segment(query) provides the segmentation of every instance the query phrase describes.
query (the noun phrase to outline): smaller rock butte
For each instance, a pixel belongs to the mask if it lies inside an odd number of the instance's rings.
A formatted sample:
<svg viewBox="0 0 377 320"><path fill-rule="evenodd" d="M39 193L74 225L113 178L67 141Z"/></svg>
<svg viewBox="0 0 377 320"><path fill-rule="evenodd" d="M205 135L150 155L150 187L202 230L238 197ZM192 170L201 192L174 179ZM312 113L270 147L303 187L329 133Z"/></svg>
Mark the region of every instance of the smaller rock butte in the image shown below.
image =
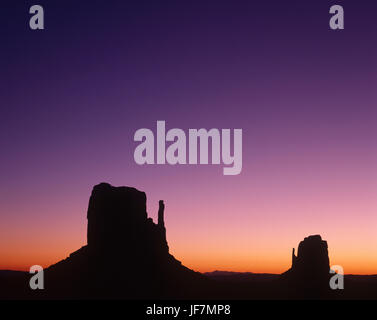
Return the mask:
<svg viewBox="0 0 377 320"><path fill-rule="evenodd" d="M295 254L295 250L292 251L292 265L289 270L282 274L283 278L296 281L305 284L320 286L328 286L328 282L330 268L327 242L322 239L320 235L312 235L305 238L299 243L297 257Z"/></svg>

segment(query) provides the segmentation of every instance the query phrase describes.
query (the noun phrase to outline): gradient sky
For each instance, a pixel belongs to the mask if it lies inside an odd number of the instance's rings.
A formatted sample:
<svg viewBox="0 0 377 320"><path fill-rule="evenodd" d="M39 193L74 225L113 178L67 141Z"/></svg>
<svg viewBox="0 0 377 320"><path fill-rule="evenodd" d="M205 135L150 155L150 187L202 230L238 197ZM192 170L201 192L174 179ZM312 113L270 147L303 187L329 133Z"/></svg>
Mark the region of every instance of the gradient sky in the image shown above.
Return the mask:
<svg viewBox="0 0 377 320"><path fill-rule="evenodd" d="M282 272L290 267L291 251L306 236L319 233L329 243L330 265L343 265L345 273L377 274L377 141L377 82L376 1L341 1L345 11L345 30L333 31L328 28L329 9L336 1L215 1L58 1L11 1L2 8L1 48L0 205L0 269L26 269L35 264L47 266L60 260L86 243L86 211L92 185L105 181L115 185L133 186L147 193L149 214L156 222L159 199L165 199L167 235L171 253L185 265L199 271L225 270L263 272ZM243 170L239 176L222 176L222 166L138 166L133 159L135 131L141 127L155 130L156 120L165 120L168 128L243 128ZM45 31L28 30L29 7L37 2L45 8Z"/></svg>

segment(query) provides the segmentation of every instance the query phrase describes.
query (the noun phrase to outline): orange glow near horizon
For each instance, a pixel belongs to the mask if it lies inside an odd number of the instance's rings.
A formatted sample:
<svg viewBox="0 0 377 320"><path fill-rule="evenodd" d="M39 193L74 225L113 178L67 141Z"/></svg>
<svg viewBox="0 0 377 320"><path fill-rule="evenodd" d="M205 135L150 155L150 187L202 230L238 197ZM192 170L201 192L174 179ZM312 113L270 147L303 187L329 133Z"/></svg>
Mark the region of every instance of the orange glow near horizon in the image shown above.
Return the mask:
<svg viewBox="0 0 377 320"><path fill-rule="evenodd" d="M291 261L291 251L294 246L297 250L298 243L307 235L319 233L314 231L320 228L311 221L307 221L307 232L298 231L293 224L290 228L280 229L280 224L271 220L265 222L261 221L252 223L243 221L244 223L220 221L215 226L210 222L196 221L192 220L183 226L170 215L168 209L166 218L168 243L172 254L186 266L196 271L203 272L210 272L216 270L242 272L267 273L282 273L290 267ZM28 271L31 265L37 264L46 267L59 261L86 244L86 219L82 219L82 225L74 230L70 224L62 221L52 223L50 228L38 230L36 235L32 229L27 232L22 231L23 237L16 238L13 236L22 230L14 227L12 232L2 234L2 240L0 244L0 269ZM322 227L321 237L328 242L329 247L330 265L341 265L344 269L345 274L377 274L377 258L371 253L375 252L376 244L373 233L369 233L362 229L363 225L360 221L359 226L354 222L348 230L360 230L358 233L354 232L352 237L348 237L348 233L344 225L338 225L339 231L333 225L329 225L327 230ZM278 240L272 236L279 228L281 236ZM6 246L3 240L7 238L14 240ZM191 233L191 240L187 240ZM153 206L154 213L157 207ZM336 233L337 237L330 235Z"/></svg>
<svg viewBox="0 0 377 320"><path fill-rule="evenodd" d="M285 252L278 250L278 246L267 252L262 248L254 248L255 251L246 256L242 250L233 250L229 247L224 249L223 251L217 250L213 246L196 243L188 247L184 245L180 246L173 245L171 240L169 243L171 253L186 266L196 271L203 272L210 272L215 270L241 272L266 273L281 273L290 268L291 260L291 249L287 244ZM28 271L31 265L38 264L45 268L65 258L78 249L83 245L75 245L71 243L51 248L45 247L44 250L38 251L38 249L23 250L15 245L13 254L2 255L2 260L0 264L0 270L9 270ZM330 252L330 265L341 265L344 269L345 274L358 274L367 275L376 274L377 260L374 256L367 256L366 252L360 252L354 248L353 251L340 249L339 251L332 249ZM361 262L363 263L355 263L355 261ZM280 247L284 247L283 243Z"/></svg>
<svg viewBox="0 0 377 320"><path fill-rule="evenodd" d="M370 7L349 1L353 17L348 28L338 32L328 27L328 8L318 1L311 1L310 9L305 1L244 1L234 6L232 1L203 3L199 1L173 1L162 5L123 1L92 1L90 10L84 4L67 11L61 7L63 1L49 1L49 12L58 19L49 32L30 31L26 25L23 1L13 1L17 9L3 9L7 35L2 36L3 81L0 135L0 269L27 270L33 265L47 267L60 261L86 244L88 202L93 186L103 182L116 186L134 187L146 193L148 214L156 223L159 200L164 200L167 239L171 254L184 265L196 271L209 272L214 270L280 274L290 268L292 251L307 236L319 234L328 244L330 265L342 265L345 274L377 274L377 51L376 30L372 28L377 1ZM197 164L192 164L193 150L190 146L190 129L242 130L242 171L237 175L224 175L223 169L236 164L226 160L222 134L219 141L209 135L207 143L200 138L197 145ZM135 162L135 149L143 142L135 140L135 133L143 127L153 132L153 145L147 163L140 165ZM185 148L179 148L179 161L175 165L156 161L179 140L185 143ZM165 121L167 134L172 129L181 129L185 134L173 142L157 132L156 121ZM208 152L208 165L200 161L206 148ZM235 143L232 136L230 153L234 156Z"/></svg>
<svg viewBox="0 0 377 320"><path fill-rule="evenodd" d="M135 169L134 176L114 174L115 179L106 179L115 186L128 184L146 192L148 215L157 221L158 201L162 198L166 203L165 222L170 252L187 267L202 272L218 270L263 273L282 273L290 267L292 248L297 248L300 241L309 235L320 234L328 243L330 265L342 265L346 274L377 274L377 216L377 203L375 199L376 179L371 173L374 162L363 171L354 170L353 163L338 165L343 154L337 150L338 156L330 156L320 163L314 153L305 155L294 167L288 160L276 159L272 162L264 161L262 166L268 168L262 172L258 166L259 161L245 161L244 170L251 173L230 178L218 174L218 168L201 167L194 170L178 170L174 168L137 168L144 174L158 177L163 176L168 183L161 183L160 179L150 179L141 184L139 174ZM0 269L28 270L31 265L39 264L46 267L63 259L86 244L86 213L91 187L104 179L100 175L74 186L66 185L40 186L31 193L26 185L22 191L19 185L10 186L4 193L0 230ZM23 195L22 201L16 197L18 193ZM280 171L281 162L286 168Z"/></svg>

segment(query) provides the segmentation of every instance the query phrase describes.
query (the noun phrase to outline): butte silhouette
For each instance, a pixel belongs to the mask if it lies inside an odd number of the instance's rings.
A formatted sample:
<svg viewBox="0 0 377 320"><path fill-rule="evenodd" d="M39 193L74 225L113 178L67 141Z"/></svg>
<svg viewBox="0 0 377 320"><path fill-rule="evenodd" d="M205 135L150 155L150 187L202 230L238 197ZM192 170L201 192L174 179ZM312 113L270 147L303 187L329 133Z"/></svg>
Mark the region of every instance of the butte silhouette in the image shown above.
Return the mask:
<svg viewBox="0 0 377 320"><path fill-rule="evenodd" d="M294 247L292 253L292 264L291 268L282 274L281 277L282 282L285 283L284 287L294 290L296 293L304 298L316 298L328 295L330 292L329 282L330 278L330 267L327 242L323 240L320 235L312 235L307 237L299 243L297 256L296 257Z"/></svg>
<svg viewBox="0 0 377 320"><path fill-rule="evenodd" d="M220 298L247 297L251 288L219 283L185 267L169 253L164 220L164 202L159 200L158 223L156 224L148 216L146 210L146 194L134 188L128 187L114 187L107 183L95 185L90 196L87 214L88 223L87 234L87 245L73 253L66 259L61 261L45 270L45 289L42 295L51 298L118 298L132 299L175 298ZM329 271L329 261L326 241L323 241L319 235L306 237L299 245L297 257L292 253L292 267L275 282L265 282L261 288L257 288L256 297L260 294L270 296L316 297L321 296L328 291Z"/></svg>
<svg viewBox="0 0 377 320"><path fill-rule="evenodd" d="M126 298L130 299L163 298L186 298L200 296L199 288L208 281L204 276L185 267L169 253L164 222L164 203L160 199L157 225L147 216L146 207L146 194L134 188L128 187L114 187L107 183L102 183L94 186L90 197L87 215L88 222L87 235L87 245L72 253L68 258L53 265L45 270L45 296L56 298Z"/></svg>
<svg viewBox="0 0 377 320"><path fill-rule="evenodd" d="M331 277L327 242L318 235L309 236L299 243L297 257L293 248L291 268L280 275L227 272L215 272L203 274L191 270L184 266L169 253L164 220L165 203L160 199L157 225L146 213L146 194L134 188L128 187L114 187L107 183L95 185L90 196L87 214L88 223L87 232L87 244L64 259L44 270L44 290L31 290L28 285L30 276L28 272L0 271L0 299L173 299L334 299L377 298L377 276L348 276L347 290L330 290L329 281Z"/></svg>

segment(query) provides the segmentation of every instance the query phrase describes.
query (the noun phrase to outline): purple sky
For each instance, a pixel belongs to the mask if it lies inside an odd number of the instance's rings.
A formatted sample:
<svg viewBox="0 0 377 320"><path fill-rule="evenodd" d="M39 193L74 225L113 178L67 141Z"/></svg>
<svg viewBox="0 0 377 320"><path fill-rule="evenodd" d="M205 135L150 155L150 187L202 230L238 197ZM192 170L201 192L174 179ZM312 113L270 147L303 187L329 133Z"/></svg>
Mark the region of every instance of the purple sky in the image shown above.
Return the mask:
<svg viewBox="0 0 377 320"><path fill-rule="evenodd" d="M158 199L166 199L168 238L173 254L191 267L206 271L215 267L242 270L282 271L289 263L290 248L312 232L320 233L329 241L330 253L354 272L377 272L377 256L369 253L377 248L376 229L376 101L376 1L342 1L345 12L345 31L331 31L328 25L329 9L335 1L289 1L172 1L98 1L79 1L39 1L45 8L45 31L28 30L28 8L35 2L12 3L6 7L5 27L2 31L1 61L2 77L0 143L1 152L0 183L0 258L0 267L24 267L35 262L52 263L85 243L85 210L92 185L105 181L118 185L134 186L147 192L149 213L155 219ZM223 177L222 166L137 166L133 159L133 133L140 128L155 129L157 120L165 120L168 128L243 128L243 169L241 176ZM206 260L206 251L214 252L223 249ZM271 252L275 259L266 257L266 252ZM43 247L45 242L51 242L51 248ZM34 243L33 250L24 248Z"/></svg>

